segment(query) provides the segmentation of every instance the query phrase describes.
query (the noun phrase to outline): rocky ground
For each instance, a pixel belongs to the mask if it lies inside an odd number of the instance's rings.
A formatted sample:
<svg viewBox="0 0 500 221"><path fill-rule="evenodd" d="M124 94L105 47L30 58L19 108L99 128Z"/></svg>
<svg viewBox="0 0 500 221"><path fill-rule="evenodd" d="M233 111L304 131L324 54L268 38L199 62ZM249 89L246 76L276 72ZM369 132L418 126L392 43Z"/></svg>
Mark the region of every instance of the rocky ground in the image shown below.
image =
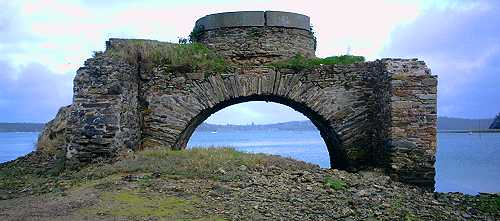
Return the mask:
<svg viewBox="0 0 500 221"><path fill-rule="evenodd" d="M33 155L0 166L0 220L495 220L500 219L500 195L485 194L478 196L470 196L457 193L431 193L392 180L379 171L367 171L356 173L323 169L311 164L279 157L239 153L228 149L173 151L149 151L125 156L117 162L96 164L79 170L62 169L61 163L56 160L42 166L38 164L47 160L33 160Z"/></svg>

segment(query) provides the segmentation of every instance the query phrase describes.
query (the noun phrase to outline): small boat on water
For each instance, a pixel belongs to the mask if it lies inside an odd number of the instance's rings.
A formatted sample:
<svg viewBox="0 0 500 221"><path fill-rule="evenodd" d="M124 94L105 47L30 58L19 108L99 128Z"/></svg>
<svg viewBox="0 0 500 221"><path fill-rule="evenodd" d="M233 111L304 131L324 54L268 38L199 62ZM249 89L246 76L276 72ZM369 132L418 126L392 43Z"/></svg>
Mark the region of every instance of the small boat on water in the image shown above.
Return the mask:
<svg viewBox="0 0 500 221"><path fill-rule="evenodd" d="M218 132L216 131L211 131L212 134L216 134Z"/></svg>

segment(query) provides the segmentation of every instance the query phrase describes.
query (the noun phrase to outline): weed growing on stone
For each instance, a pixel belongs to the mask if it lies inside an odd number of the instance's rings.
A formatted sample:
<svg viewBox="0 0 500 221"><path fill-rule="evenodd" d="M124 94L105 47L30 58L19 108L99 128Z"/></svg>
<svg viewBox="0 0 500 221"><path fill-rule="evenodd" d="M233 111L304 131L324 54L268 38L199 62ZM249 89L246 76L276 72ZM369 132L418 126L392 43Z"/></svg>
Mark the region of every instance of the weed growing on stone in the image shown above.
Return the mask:
<svg viewBox="0 0 500 221"><path fill-rule="evenodd" d="M187 66L191 66L191 71L203 71L222 72L227 69L227 65L223 58L219 56L214 52L202 44L200 43L191 43L189 44L182 44L178 45L174 48L173 52L170 57L170 60L166 60L165 63L161 61L157 64L161 65L162 64L171 64L172 67L181 66L185 67Z"/></svg>
<svg viewBox="0 0 500 221"><path fill-rule="evenodd" d="M331 178L332 177L326 177L324 180L324 182L325 186L334 190L342 190L346 188L347 186L347 184L340 180Z"/></svg>
<svg viewBox="0 0 500 221"><path fill-rule="evenodd" d="M293 57L287 60L282 61L271 64L271 66L277 68L281 68L292 69L297 71L316 68L322 65L348 64L363 62L366 60L363 56L344 55L338 56L334 56L323 58L305 58L302 54L298 54Z"/></svg>

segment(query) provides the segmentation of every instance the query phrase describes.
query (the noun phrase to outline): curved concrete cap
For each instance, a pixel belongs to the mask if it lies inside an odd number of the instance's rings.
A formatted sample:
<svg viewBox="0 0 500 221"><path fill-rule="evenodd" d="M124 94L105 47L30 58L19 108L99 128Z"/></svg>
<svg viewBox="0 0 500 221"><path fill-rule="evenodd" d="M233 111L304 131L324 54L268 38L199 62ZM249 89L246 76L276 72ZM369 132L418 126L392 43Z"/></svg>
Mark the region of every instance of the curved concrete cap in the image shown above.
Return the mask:
<svg viewBox="0 0 500 221"><path fill-rule="evenodd" d="M195 27L203 27L204 30L210 30L219 28L238 27L265 27L263 26L279 27L296 28L310 31L310 17L300 14L288 12L274 11L240 11L238 12L230 12L207 15L197 20Z"/></svg>

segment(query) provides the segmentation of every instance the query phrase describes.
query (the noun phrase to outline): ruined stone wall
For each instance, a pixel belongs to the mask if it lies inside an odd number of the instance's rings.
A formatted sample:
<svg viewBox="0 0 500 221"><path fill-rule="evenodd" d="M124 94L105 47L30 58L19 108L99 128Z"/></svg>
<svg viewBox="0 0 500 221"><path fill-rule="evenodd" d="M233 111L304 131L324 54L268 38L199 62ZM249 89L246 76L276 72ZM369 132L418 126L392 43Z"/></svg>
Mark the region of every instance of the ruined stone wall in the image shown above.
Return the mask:
<svg viewBox="0 0 500 221"><path fill-rule="evenodd" d="M431 75L430 70L423 61L399 59L387 59L382 61L389 76L390 98L389 109L390 107L390 126L387 131L389 136L388 143L391 173L393 177L406 182L426 186L434 186L435 167L434 169L436 146L436 136L437 112L436 108L437 90L437 77Z"/></svg>
<svg viewBox="0 0 500 221"><path fill-rule="evenodd" d="M123 61L118 61L102 54L98 54L93 58L89 59L85 62L85 66L80 68L77 72L74 82L74 92L73 103L71 106L71 113L68 120L68 134L67 157L75 157L82 161L89 161L97 157L111 157L115 155L117 151L125 149L134 149L140 140L140 124L139 115L137 111L138 89L136 68Z"/></svg>
<svg viewBox="0 0 500 221"><path fill-rule="evenodd" d="M286 105L304 114L316 125L328 148L332 167L344 169L358 169L374 166L384 168L395 178L402 181L432 188L434 183L434 159L436 143L436 79L422 61L415 60L387 59L349 65L325 65L312 70L297 71L259 66L237 68L227 73L184 73L170 72L162 67L147 71L101 53L85 62L85 66L79 69L75 78L73 104L67 109L64 134L67 141L67 157L77 158L81 161L89 161L97 157L113 157L120 151L153 148L183 149L197 126L213 113L230 105L250 101L271 101ZM47 128L43 134L50 134L51 126Z"/></svg>
<svg viewBox="0 0 500 221"><path fill-rule="evenodd" d="M198 20L196 26L203 27L196 35L197 39L227 59L234 67L223 73L190 73L167 71L173 69L156 65L142 57L133 62L112 58L112 53L99 53L86 61L84 66L78 70L75 78L73 103L58 115L55 121L48 125L39 140L39 150L48 150L50 145L64 146L67 158L75 158L81 161L90 161L98 157L114 157L121 151L155 148L183 149L197 126L212 114L230 105L251 101L269 101L284 104L302 113L309 118L318 129L327 146L332 167L343 169L361 169L365 167L382 167L395 179L433 189L435 172L434 167L436 144L436 77L432 75L424 62L413 59L385 59L348 65L324 65L311 70L297 71L267 67L262 65L301 54L307 57L314 57L315 40L309 27L309 20L307 16L283 12L236 12L210 15ZM131 44L172 44L146 40L109 39L106 46L108 50L122 47ZM134 59L135 54L125 60Z"/></svg>

